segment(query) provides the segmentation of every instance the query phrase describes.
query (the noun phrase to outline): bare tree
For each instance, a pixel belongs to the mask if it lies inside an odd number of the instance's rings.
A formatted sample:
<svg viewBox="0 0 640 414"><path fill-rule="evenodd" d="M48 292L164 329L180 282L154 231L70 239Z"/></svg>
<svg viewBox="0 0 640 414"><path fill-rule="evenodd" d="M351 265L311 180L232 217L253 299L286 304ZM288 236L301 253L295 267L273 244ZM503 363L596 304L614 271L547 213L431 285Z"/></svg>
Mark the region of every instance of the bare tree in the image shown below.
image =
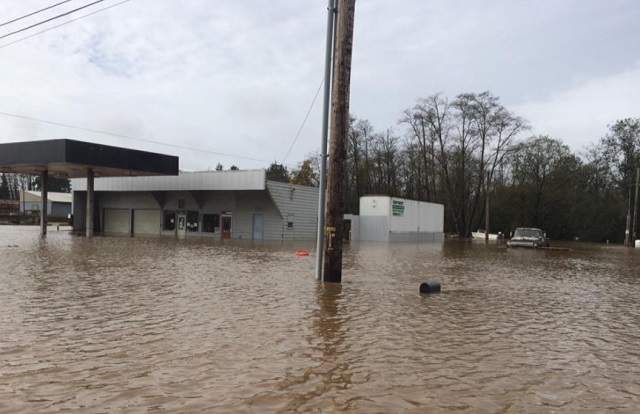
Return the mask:
<svg viewBox="0 0 640 414"><path fill-rule="evenodd" d="M532 222L529 224L537 226L543 226L541 219L541 207L543 203L543 198L547 191L547 184L550 176L553 171L558 168L563 159L570 156L570 149L560 141L547 136L534 136L525 141L513 156L518 159L514 173L521 183L522 186L528 186L531 190L533 197L532 202L523 203L523 211L525 206L531 211Z"/></svg>

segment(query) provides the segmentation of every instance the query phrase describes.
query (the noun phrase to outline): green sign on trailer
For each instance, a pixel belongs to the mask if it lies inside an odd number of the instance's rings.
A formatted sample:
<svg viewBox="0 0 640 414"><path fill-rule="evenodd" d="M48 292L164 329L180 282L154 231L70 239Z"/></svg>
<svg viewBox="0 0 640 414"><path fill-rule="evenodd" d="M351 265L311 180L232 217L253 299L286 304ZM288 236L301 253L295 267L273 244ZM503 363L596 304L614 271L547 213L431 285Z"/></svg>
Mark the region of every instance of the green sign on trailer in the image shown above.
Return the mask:
<svg viewBox="0 0 640 414"><path fill-rule="evenodd" d="M404 204L404 200L392 200L392 215L395 216L403 216L405 207Z"/></svg>

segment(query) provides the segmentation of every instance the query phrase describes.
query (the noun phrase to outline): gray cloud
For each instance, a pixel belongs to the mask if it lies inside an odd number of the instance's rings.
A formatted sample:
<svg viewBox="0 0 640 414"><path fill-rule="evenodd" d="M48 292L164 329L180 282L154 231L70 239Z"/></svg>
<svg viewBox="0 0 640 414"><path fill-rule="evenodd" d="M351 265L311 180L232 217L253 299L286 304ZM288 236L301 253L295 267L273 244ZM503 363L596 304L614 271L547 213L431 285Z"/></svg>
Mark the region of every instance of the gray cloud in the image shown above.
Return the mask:
<svg viewBox="0 0 640 414"><path fill-rule="evenodd" d="M179 2L132 1L4 48L0 48L1 111L178 145L266 161L257 161L186 150L3 117L0 126L0 142L64 137L90 140L180 155L183 169L205 169L218 163L256 169L284 157L299 129L323 75L326 10L326 1L218 2L195 0ZM393 127L402 132L396 121L403 110L413 105L414 100L440 91L452 98L459 93L489 91L500 96L507 107L531 122L535 133L551 134L578 150L606 133L606 125L621 117L638 116L638 56L640 6L635 0L538 2L501 0L492 2L462 1L436 2L361 0L356 5L351 111L381 129ZM316 104L287 162L294 165L320 146L320 101ZM44 1L1 2L0 16L18 16L43 7Z"/></svg>

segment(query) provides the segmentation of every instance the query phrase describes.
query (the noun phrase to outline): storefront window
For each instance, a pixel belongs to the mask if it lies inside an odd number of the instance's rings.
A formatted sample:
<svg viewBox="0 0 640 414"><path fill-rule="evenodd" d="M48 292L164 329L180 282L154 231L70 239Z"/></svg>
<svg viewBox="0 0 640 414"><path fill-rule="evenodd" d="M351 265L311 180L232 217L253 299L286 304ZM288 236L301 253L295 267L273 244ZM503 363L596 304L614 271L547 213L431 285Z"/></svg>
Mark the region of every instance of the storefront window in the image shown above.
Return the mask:
<svg viewBox="0 0 640 414"><path fill-rule="evenodd" d="M199 223L199 213L195 211L189 211L187 214L187 230L191 232L196 232L198 231Z"/></svg>
<svg viewBox="0 0 640 414"><path fill-rule="evenodd" d="M174 231L175 229L175 223L176 215L175 211L164 211L163 214L163 229L167 231Z"/></svg>
<svg viewBox="0 0 640 414"><path fill-rule="evenodd" d="M216 214L203 214L202 221L202 232L208 232L210 233L219 232L220 220L220 216Z"/></svg>

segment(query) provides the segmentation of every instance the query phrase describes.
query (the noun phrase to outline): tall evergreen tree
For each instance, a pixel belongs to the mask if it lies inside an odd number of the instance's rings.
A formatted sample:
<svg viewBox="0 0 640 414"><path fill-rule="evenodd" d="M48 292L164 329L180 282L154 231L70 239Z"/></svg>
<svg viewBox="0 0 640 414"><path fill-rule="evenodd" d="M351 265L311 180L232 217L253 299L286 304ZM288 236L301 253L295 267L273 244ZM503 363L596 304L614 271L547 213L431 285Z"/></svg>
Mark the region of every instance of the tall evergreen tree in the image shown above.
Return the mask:
<svg viewBox="0 0 640 414"><path fill-rule="evenodd" d="M290 182L290 176L287 167L274 161L269 167L266 171L266 179L271 181Z"/></svg>

